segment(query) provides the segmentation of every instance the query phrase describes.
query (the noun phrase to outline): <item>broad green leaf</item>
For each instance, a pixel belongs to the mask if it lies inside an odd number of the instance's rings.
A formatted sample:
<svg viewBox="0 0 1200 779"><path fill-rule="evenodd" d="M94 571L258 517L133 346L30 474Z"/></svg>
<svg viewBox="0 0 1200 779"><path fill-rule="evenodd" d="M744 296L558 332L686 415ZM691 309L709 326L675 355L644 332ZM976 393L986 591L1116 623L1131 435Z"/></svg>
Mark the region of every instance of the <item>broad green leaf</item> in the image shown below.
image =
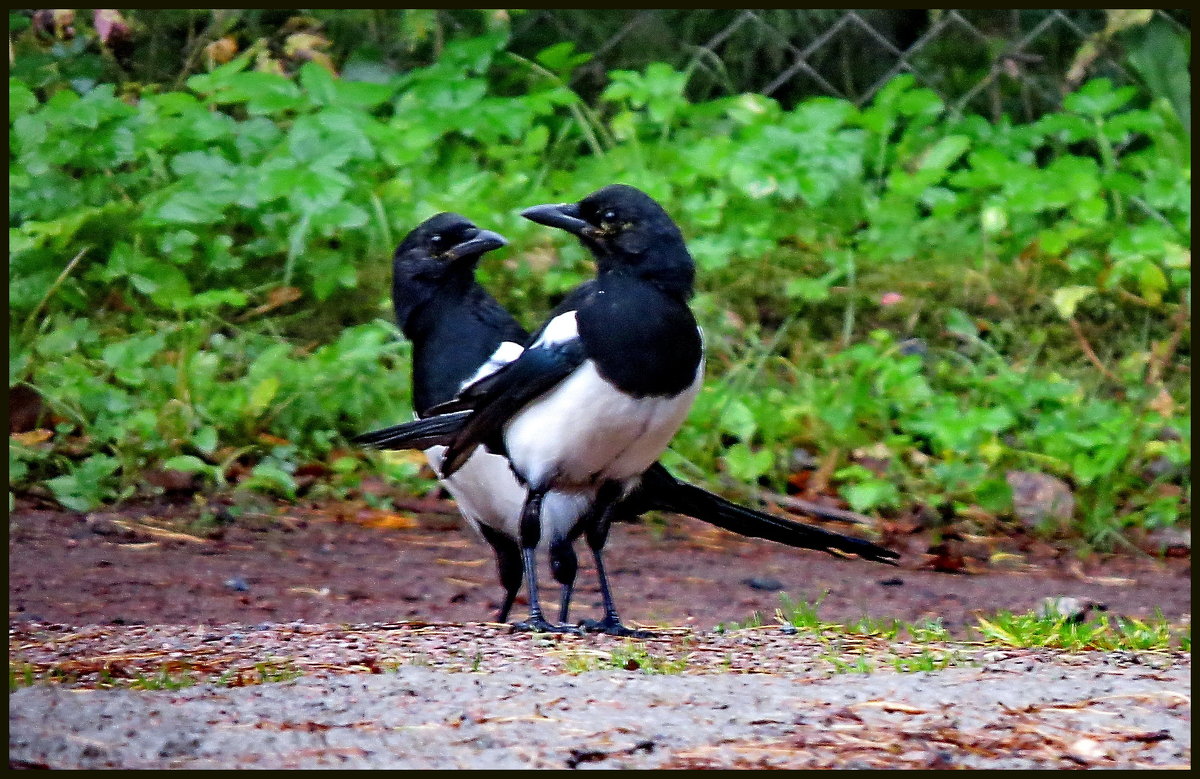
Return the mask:
<svg viewBox="0 0 1200 779"><path fill-rule="evenodd" d="M178 455L167 459L163 463L163 469L174 470L189 473L207 473L212 471L214 467L199 458L192 455Z"/></svg>
<svg viewBox="0 0 1200 779"><path fill-rule="evenodd" d="M753 482L770 471L774 463L774 457L768 449L752 450L744 443L737 443L725 450L723 457L731 476L739 481Z"/></svg>
<svg viewBox="0 0 1200 779"><path fill-rule="evenodd" d="M941 172L945 170L963 155L971 145L970 139L962 135L953 135L941 139L928 149L921 158L918 169L924 172Z"/></svg>
<svg viewBox="0 0 1200 779"><path fill-rule="evenodd" d="M1142 297L1154 304L1162 302L1162 294L1168 287L1168 282L1161 268L1151 262L1147 261L1142 263L1138 276L1140 290Z"/></svg>
<svg viewBox="0 0 1200 779"><path fill-rule="evenodd" d="M883 506L893 506L900 498L895 486L891 482L881 479L870 479L859 483L840 488L840 492L855 511L864 512Z"/></svg>
<svg viewBox="0 0 1200 779"><path fill-rule="evenodd" d="M275 397L281 385L280 379L275 376L268 376L257 383L251 391L246 408L246 413L251 416L257 416L263 413Z"/></svg>
<svg viewBox="0 0 1200 779"><path fill-rule="evenodd" d="M742 400L732 400L721 413L719 428L723 431L730 433L744 442L749 442L757 430L758 425L750 408Z"/></svg>
<svg viewBox="0 0 1200 779"><path fill-rule="evenodd" d="M1056 310L1064 320L1071 319L1074 315L1079 303L1096 292L1096 287L1088 285L1074 285L1057 288L1052 295L1052 301Z"/></svg>

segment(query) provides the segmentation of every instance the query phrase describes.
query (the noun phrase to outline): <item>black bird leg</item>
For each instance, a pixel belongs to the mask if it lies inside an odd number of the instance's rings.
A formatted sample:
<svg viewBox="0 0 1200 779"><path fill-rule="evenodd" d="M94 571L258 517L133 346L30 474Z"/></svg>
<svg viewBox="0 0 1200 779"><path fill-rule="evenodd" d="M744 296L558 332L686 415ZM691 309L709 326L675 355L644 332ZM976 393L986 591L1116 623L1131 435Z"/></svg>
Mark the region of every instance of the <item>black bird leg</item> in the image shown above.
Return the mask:
<svg viewBox="0 0 1200 779"><path fill-rule="evenodd" d="M505 597L496 617L496 622L506 622L512 606L519 591L523 578L522 557L519 544L510 538L485 524L479 523L479 528L486 541L491 545L495 553L499 578L505 590Z"/></svg>
<svg viewBox="0 0 1200 779"><path fill-rule="evenodd" d="M588 525L586 532L587 541L593 553L603 602L604 616L601 620L584 620L579 626L586 632L601 632L611 635L639 638L655 637L653 632L631 629L622 624L616 609L602 557L602 553L608 534L620 494L620 486L613 481L605 484L598 493L591 521Z"/></svg>
<svg viewBox="0 0 1200 779"><path fill-rule="evenodd" d="M568 621L570 603L572 599L574 582L578 571L578 559L573 547L573 538L566 538L552 545L549 551L552 575L561 585L560 605L558 621L562 624Z"/></svg>
<svg viewBox="0 0 1200 779"><path fill-rule="evenodd" d="M512 624L513 631L552 632L578 633L579 629L573 626L552 624L546 620L541 608L538 591L535 553L541 532L541 510L545 491L536 491L531 489L523 507L520 530L521 550L530 608L530 614L527 620Z"/></svg>

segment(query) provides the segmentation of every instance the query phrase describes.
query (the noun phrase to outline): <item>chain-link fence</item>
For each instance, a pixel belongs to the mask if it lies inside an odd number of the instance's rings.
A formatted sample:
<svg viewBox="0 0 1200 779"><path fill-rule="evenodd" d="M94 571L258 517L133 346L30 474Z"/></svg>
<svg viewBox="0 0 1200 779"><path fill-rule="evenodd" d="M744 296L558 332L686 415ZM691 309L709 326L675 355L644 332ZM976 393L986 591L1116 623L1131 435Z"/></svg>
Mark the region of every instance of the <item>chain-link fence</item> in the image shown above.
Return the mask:
<svg viewBox="0 0 1200 779"><path fill-rule="evenodd" d="M586 94L601 88L607 71L616 68L640 68L655 60L690 70L689 95L697 99L746 91L761 92L789 104L810 95L843 97L859 105L866 103L894 76L905 72L943 97L952 111L970 110L997 118L1002 112L1027 120L1057 107L1064 95L1086 78L1106 76L1121 84L1136 80L1127 64L1125 46L1138 29L1159 25L1190 36L1190 11L1023 10L768 10L700 11L530 11L513 15L512 50L531 54L550 44L567 41L594 58L574 75L573 86Z"/></svg>

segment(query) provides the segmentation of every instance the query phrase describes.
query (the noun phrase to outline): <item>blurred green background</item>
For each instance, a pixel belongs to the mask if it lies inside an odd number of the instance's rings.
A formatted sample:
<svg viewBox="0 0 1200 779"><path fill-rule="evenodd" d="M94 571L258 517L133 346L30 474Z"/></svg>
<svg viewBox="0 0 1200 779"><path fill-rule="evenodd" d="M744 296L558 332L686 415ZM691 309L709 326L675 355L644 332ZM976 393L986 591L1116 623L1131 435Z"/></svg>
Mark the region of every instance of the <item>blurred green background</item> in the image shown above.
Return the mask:
<svg viewBox="0 0 1200 779"><path fill-rule="evenodd" d="M509 237L510 247L486 258L479 277L528 326L593 268L574 242L516 216L523 205L572 199L617 180L647 189L680 223L699 266L695 310L707 334L708 383L664 461L681 475L746 500L764 492L830 496L877 517L996 533L1021 524L1089 548L1109 549L1188 521L1190 495L1190 13L1154 11L88 11L40 10L10 13L10 508L19 494L84 512L123 499L252 490L290 499L372 498L360 486L381 473L418 494L433 487L415 459L384 459L349 448L347 435L409 418L408 349L390 321L390 252L411 226L440 210L454 210Z"/></svg>

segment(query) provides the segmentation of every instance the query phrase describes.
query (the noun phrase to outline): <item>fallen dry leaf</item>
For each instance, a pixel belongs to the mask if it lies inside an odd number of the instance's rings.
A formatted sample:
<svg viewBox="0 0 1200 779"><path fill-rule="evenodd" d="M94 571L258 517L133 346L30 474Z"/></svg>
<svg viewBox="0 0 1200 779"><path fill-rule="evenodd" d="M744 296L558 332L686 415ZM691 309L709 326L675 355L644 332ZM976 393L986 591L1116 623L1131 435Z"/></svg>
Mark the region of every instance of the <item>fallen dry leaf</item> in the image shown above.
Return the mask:
<svg viewBox="0 0 1200 779"><path fill-rule="evenodd" d="M365 527L380 529L413 529L419 527L418 519L410 515L379 511L374 512L360 512L359 516L355 518L356 523ZM366 517L361 516L365 513Z"/></svg>
<svg viewBox="0 0 1200 779"><path fill-rule="evenodd" d="M892 701L880 700L871 700L860 703L853 704L853 707L864 707L879 708L884 711L890 713L917 714L923 714L928 712L926 710L918 708L901 703Z"/></svg>
<svg viewBox="0 0 1200 779"><path fill-rule="evenodd" d="M22 433L11 433L10 438L26 446L33 446L50 439L53 435L53 431L41 428Z"/></svg>

